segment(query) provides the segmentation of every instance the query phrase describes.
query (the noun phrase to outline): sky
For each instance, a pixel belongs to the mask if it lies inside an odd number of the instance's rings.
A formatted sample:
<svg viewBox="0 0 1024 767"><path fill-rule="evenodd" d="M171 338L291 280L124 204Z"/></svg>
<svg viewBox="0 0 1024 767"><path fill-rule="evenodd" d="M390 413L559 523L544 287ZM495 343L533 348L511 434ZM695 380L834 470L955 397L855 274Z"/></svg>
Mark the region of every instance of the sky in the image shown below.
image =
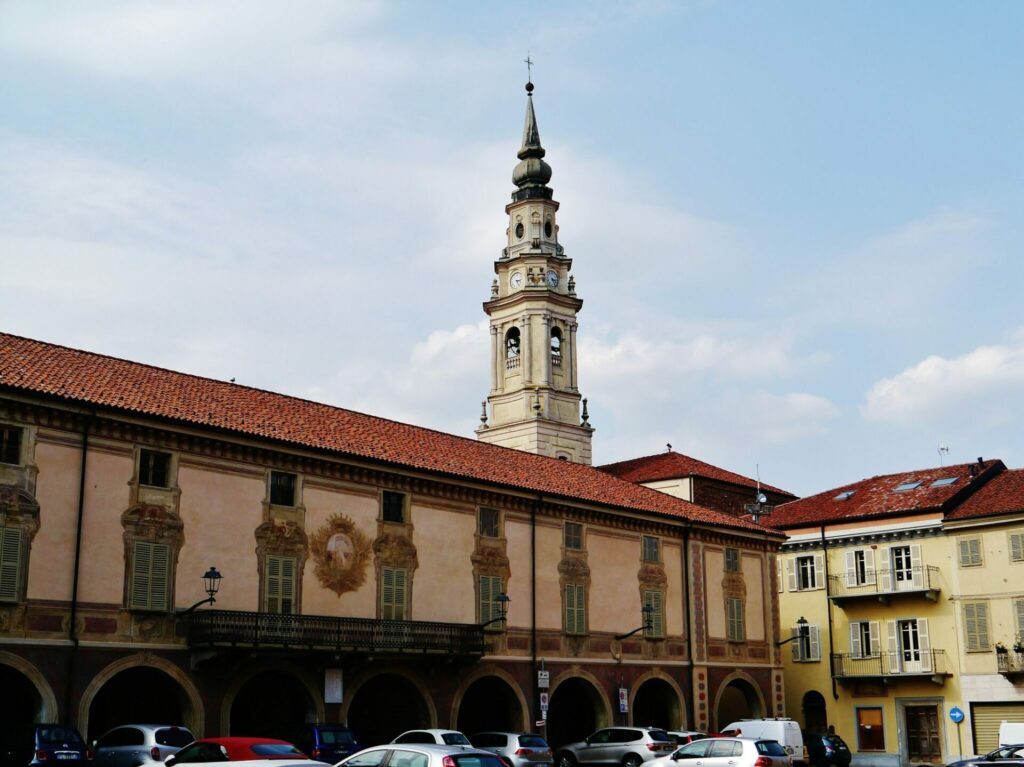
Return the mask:
<svg viewBox="0 0 1024 767"><path fill-rule="evenodd" d="M526 55L532 59L536 111L559 211L560 234L581 296L579 380L593 423L596 464L674 449L804 496L877 474L997 457L1012 468L1024 465L1024 300L1023 4L1010 2L584 2L454 3L209 0L202 2L0 2L0 331L316 400L471 437L489 386L489 340L483 308L502 246L525 105Z"/></svg>

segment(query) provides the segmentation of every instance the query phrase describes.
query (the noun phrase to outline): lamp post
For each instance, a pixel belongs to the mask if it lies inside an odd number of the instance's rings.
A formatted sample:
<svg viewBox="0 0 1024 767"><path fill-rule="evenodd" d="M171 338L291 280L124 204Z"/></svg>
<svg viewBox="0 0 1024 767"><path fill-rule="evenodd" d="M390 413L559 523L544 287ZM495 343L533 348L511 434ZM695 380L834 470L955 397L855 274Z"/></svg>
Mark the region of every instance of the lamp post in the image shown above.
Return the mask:
<svg viewBox="0 0 1024 767"><path fill-rule="evenodd" d="M205 588L208 595L207 598L201 600L178 614L182 616L190 614L203 604L213 604L215 601L215 595L218 593L221 581L223 576L217 571L216 567L211 566L203 576Z"/></svg>
<svg viewBox="0 0 1024 767"><path fill-rule="evenodd" d="M509 596L506 593L500 592L495 599L499 606L500 615L481 624L481 629L495 623L505 623L507 619L508 604L511 600Z"/></svg>
<svg viewBox="0 0 1024 767"><path fill-rule="evenodd" d="M776 648L777 647L799 640L802 659L807 659L809 656L810 635L808 622L802 615L797 621L798 630L797 635L775 643Z"/></svg>
<svg viewBox="0 0 1024 767"><path fill-rule="evenodd" d="M645 631L645 633L650 633L653 629L653 607L649 604L644 604L641 609L642 619L642 626L624 634L618 635L614 638L618 641L629 637L641 631Z"/></svg>

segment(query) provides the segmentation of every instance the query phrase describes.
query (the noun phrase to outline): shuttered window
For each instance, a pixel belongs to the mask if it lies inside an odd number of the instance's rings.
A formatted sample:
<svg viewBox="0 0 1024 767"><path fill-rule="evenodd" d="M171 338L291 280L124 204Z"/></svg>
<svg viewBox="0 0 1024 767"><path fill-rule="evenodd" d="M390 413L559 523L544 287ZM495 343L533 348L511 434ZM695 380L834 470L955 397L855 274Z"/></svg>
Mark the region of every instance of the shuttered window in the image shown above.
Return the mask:
<svg viewBox="0 0 1024 767"><path fill-rule="evenodd" d="M1024 533L1009 533L1009 542L1010 558L1012 562L1020 562L1024 561Z"/></svg>
<svg viewBox="0 0 1024 767"><path fill-rule="evenodd" d="M1016 637L1017 641L1024 641L1024 599L1017 600L1014 600L1014 608L1016 632Z"/></svg>
<svg viewBox="0 0 1024 767"><path fill-rule="evenodd" d="M987 602L963 602L963 615L964 619L966 648L969 651L986 651L990 649L989 634L989 618Z"/></svg>
<svg viewBox="0 0 1024 767"><path fill-rule="evenodd" d="M486 623L501 617L501 605L497 598L503 592L501 576L482 575L479 579L479 611L480 623ZM491 624L490 628L500 628L495 624Z"/></svg>
<svg viewBox="0 0 1024 767"><path fill-rule="evenodd" d="M959 538L959 562L961 567L974 567L983 565L982 554L982 541L980 537Z"/></svg>
<svg viewBox="0 0 1024 767"><path fill-rule="evenodd" d="M22 542L23 534L21 529L13 527L0 527L0 601L17 601L19 594L19 581L21 569L21 560L23 548Z"/></svg>
<svg viewBox="0 0 1024 767"><path fill-rule="evenodd" d="M659 590L645 590L643 593L643 606L651 608L649 623L650 629L645 631L645 636L649 638L663 638L665 634L664 605L664 593Z"/></svg>
<svg viewBox="0 0 1024 767"><path fill-rule="evenodd" d="M880 640L880 625L878 621L850 622L850 655L855 658L878 657L881 651Z"/></svg>
<svg viewBox="0 0 1024 767"><path fill-rule="evenodd" d="M787 566L788 570L789 590L794 591L816 590L824 588L824 561L822 553L797 557L788 561Z"/></svg>
<svg viewBox="0 0 1024 767"><path fill-rule="evenodd" d="M565 584L565 633L570 634L586 634L585 588L584 584Z"/></svg>
<svg viewBox="0 0 1024 767"><path fill-rule="evenodd" d="M745 641L744 605L743 600L734 597L726 598L727 620L727 638L731 641Z"/></svg>
<svg viewBox="0 0 1024 767"><path fill-rule="evenodd" d="M266 557L265 574L265 610L270 613L289 614L296 612L296 567L297 563L295 558L269 555Z"/></svg>
<svg viewBox="0 0 1024 767"><path fill-rule="evenodd" d="M136 610L169 611L170 548L167 544L137 541L133 544L132 567L130 586L129 608Z"/></svg>
<svg viewBox="0 0 1024 767"><path fill-rule="evenodd" d="M791 627L792 648L792 659L797 662L815 662L821 660L820 637L819 627L815 625L806 625L804 629L804 635L802 640L800 636L801 626L795 626Z"/></svg>
<svg viewBox="0 0 1024 767"><path fill-rule="evenodd" d="M408 571L402 568L381 567L381 619L388 620L408 620L408 591L407 587Z"/></svg>

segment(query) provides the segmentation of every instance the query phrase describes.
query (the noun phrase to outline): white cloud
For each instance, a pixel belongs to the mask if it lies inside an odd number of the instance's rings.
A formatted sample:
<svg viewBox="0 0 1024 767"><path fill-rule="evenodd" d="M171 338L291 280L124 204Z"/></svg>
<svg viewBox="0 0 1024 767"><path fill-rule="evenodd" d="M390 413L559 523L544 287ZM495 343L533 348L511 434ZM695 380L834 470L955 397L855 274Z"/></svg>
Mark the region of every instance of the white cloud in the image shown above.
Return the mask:
<svg viewBox="0 0 1024 767"><path fill-rule="evenodd" d="M1024 337L1019 337L1013 345L981 346L966 354L951 359L933 355L894 376L877 381L867 394L861 413L869 420L890 422L905 426L922 424L935 419L989 418L997 422L1009 423L1016 419L1024 389Z"/></svg>

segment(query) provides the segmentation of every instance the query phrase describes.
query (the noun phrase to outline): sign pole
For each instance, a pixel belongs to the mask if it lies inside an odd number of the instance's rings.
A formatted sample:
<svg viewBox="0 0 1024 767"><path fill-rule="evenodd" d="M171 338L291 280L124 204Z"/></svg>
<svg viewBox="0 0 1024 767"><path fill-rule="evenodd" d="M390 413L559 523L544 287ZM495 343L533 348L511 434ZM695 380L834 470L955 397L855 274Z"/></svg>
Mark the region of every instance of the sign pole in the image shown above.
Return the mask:
<svg viewBox="0 0 1024 767"><path fill-rule="evenodd" d="M949 710L949 717L957 726L958 754L958 758L963 758L963 754L961 732L961 726L966 714L958 707L955 706Z"/></svg>

